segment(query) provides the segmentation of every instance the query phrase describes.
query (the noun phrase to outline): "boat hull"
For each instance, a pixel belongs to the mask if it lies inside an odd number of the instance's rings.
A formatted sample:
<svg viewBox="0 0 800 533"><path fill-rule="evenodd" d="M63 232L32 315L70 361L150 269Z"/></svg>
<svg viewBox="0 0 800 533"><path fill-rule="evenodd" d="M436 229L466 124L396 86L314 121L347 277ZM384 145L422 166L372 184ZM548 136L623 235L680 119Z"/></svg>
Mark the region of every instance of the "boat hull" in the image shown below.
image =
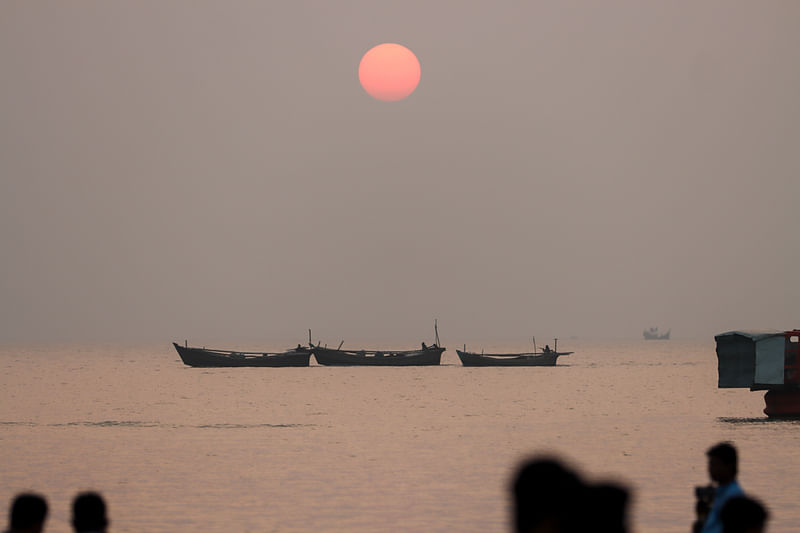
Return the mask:
<svg viewBox="0 0 800 533"><path fill-rule="evenodd" d="M555 352L539 354L520 354L514 355L484 354L480 354L456 350L459 358L464 366L478 366L482 367L493 366L555 366L559 356L568 354L572 352Z"/></svg>
<svg viewBox="0 0 800 533"><path fill-rule="evenodd" d="M331 366L429 366L440 365L441 355L446 348L427 348L422 350L394 353L389 351L377 354L354 351L348 351L316 347L312 350L316 360L320 365Z"/></svg>
<svg viewBox="0 0 800 533"><path fill-rule="evenodd" d="M309 367L311 351L304 349L287 351L283 353L252 355L236 355L220 351L203 349L203 348L186 347L173 343L184 364L194 367L303 367Z"/></svg>

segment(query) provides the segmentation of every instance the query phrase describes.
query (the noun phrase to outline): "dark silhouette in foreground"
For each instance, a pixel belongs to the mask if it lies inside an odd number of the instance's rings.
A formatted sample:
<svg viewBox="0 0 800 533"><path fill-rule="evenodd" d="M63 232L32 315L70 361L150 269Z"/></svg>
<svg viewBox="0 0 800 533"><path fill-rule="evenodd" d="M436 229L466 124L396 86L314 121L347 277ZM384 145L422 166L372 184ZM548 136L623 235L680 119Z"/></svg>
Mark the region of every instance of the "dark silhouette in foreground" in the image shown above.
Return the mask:
<svg viewBox="0 0 800 533"><path fill-rule="evenodd" d="M769 516L768 512L764 506L756 500L745 496L737 496L729 499L724 505L721 510L720 515L723 533L763 533Z"/></svg>
<svg viewBox="0 0 800 533"><path fill-rule="evenodd" d="M519 468L511 486L514 502L514 527L516 533L567 533L591 531L599 531L611 533L625 533L627 529L627 509L629 494L626 488L611 483L597 484L586 484L579 475L553 457L541 457L526 461Z"/></svg>
<svg viewBox="0 0 800 533"><path fill-rule="evenodd" d="M729 499L745 495L736 480L738 472L738 462L737 451L731 443L723 442L712 447L705 453L708 457L708 472L713 485L695 488L696 501L696 519L692 527L693 533L722 533L723 529L720 514L723 507Z"/></svg>
<svg viewBox="0 0 800 533"><path fill-rule="evenodd" d="M37 494L29 493L23 493L16 496L12 503L9 514L9 524L8 533L41 533L44 529L44 524L46 520L48 512L48 506L44 497Z"/></svg>
<svg viewBox="0 0 800 533"><path fill-rule="evenodd" d="M581 531L601 531L605 533L624 533L628 531L627 522L627 508L629 500L628 490L618 485L605 483L587 487L584 504L586 512L583 516Z"/></svg>
<svg viewBox="0 0 800 533"><path fill-rule="evenodd" d="M101 495L94 492L85 492L76 496L73 502L72 511L72 525L75 533L105 532L109 524L106 512L106 505Z"/></svg>

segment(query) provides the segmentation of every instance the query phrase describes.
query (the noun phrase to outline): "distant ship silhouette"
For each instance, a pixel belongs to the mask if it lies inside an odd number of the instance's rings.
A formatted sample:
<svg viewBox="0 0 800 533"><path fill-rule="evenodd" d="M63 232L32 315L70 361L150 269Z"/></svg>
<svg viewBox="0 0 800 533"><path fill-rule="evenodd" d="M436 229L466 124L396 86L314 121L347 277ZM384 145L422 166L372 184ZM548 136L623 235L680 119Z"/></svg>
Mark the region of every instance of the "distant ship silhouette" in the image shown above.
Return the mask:
<svg viewBox="0 0 800 533"><path fill-rule="evenodd" d="M645 340L669 340L671 330L669 330L663 334L659 334L657 327L652 327L643 331L643 335Z"/></svg>

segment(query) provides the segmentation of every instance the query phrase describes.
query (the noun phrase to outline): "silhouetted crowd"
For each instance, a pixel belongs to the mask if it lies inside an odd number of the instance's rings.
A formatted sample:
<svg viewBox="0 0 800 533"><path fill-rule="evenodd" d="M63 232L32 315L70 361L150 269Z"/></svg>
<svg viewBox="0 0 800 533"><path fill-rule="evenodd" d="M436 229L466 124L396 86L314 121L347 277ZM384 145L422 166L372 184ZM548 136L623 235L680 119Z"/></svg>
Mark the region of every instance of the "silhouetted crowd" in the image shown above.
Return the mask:
<svg viewBox="0 0 800 533"><path fill-rule="evenodd" d="M628 521L629 489L619 483L588 483L574 470L555 457L543 456L533 458L522 463L518 469L511 485L514 512L513 525L515 533L625 533L629 531ZM691 527L692 533L764 533L769 515L765 507L757 500L747 496L737 482L738 466L737 450L731 443L720 443L707 450L710 485L695 487L695 520ZM10 507L8 533L42 533L49 509L45 498L37 494L24 493L15 497ZM75 496L72 507L72 525L75 533L104 533L109 525L105 502L99 493L85 492Z"/></svg>
<svg viewBox="0 0 800 533"><path fill-rule="evenodd" d="M48 513L48 504L43 496L32 493L24 493L16 496L12 502L9 514L9 524L7 533L42 533ZM104 533L109 525L106 510L106 505L101 495L95 492L85 492L77 495L73 501L72 508L72 528L77 533Z"/></svg>
<svg viewBox="0 0 800 533"><path fill-rule="evenodd" d="M628 519L629 490L618 483L588 483L558 459L551 457L536 457L525 462L519 467L511 487L514 505L514 527L516 533L582 533L586 532L625 533L629 532ZM695 488L696 503L695 510L696 518L691 527L692 533L761 533L765 531L768 513L765 507L756 499L746 496L736 480L738 465L736 448L730 443L720 443L707 450L709 476L713 484Z"/></svg>

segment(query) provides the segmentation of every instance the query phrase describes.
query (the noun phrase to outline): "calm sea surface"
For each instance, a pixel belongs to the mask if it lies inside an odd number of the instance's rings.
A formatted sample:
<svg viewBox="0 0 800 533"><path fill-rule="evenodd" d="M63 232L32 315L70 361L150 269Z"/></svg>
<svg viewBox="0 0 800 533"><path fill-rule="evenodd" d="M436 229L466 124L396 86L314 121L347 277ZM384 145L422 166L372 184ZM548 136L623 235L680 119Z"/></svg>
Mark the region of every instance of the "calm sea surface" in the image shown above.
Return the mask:
<svg viewBox="0 0 800 533"><path fill-rule="evenodd" d="M342 368L315 366L308 368L195 369L184 366L169 343L155 346L98 346L0 347L0 498L5 508L15 493L29 489L46 494L52 509L47 531L67 533L70 500L78 490L100 490L108 500L113 532L233 531L347 531L510 532L507 485L520 459L543 450L560 454L590 478L624 481L634 492L631 523L636 532L687 532L693 517L693 486L707 482L704 451L719 440L732 440L740 450L740 481L745 490L765 501L773 513L770 532L796 531L800 522L800 422L767 420L763 414L763 394L741 389L717 390L715 345L710 341L560 341L560 348L576 352L551 368L463 368L451 345L440 367L380 368ZM524 351L528 346L484 346L492 350ZM284 346L230 346L236 349L278 349Z"/></svg>

